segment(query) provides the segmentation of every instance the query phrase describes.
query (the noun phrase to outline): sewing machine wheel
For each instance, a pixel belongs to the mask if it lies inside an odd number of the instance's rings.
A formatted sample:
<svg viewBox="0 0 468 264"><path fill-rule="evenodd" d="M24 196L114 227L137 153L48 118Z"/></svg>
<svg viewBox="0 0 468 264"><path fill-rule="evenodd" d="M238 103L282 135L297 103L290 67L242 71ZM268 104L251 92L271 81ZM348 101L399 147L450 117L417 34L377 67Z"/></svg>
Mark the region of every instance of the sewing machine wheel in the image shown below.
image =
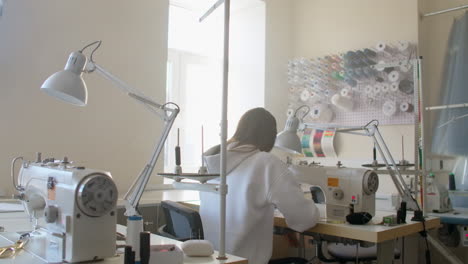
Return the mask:
<svg viewBox="0 0 468 264"><path fill-rule="evenodd" d="M373 172L375 171L368 171L366 172L363 178L363 188L364 192L368 195L370 195L374 194L377 190L379 186L379 179L377 173Z"/></svg>
<svg viewBox="0 0 468 264"><path fill-rule="evenodd" d="M76 198L79 209L85 214L92 217L97 217L102 216L108 213L114 209L116 205L118 197L118 193L117 188L112 178L104 174L96 173L88 176L83 179L79 185Z"/></svg>

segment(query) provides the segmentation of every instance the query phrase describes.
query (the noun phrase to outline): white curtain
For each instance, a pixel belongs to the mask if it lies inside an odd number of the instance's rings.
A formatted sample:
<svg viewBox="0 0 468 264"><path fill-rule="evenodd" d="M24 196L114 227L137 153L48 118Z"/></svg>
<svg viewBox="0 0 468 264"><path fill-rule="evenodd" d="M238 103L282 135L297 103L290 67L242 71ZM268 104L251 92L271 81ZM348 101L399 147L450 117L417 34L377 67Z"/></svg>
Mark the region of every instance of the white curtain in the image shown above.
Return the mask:
<svg viewBox="0 0 468 264"><path fill-rule="evenodd" d="M444 68L443 70L441 96L441 105L468 103L468 12L461 17L456 19L453 24L448 42ZM447 109L438 111L438 117L434 129L434 134L432 147L432 151L436 153L449 155L468 156L468 108Z"/></svg>

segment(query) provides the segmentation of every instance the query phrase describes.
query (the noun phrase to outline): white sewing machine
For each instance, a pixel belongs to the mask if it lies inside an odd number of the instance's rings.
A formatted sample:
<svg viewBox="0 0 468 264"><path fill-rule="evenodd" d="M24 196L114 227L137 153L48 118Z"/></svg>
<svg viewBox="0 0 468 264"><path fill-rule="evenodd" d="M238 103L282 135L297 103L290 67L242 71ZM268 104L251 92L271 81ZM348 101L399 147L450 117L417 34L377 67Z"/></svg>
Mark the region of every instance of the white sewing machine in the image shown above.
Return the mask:
<svg viewBox="0 0 468 264"><path fill-rule="evenodd" d="M18 185L13 181L27 212L33 220L43 219L46 223L45 228L37 229L32 234L30 241L35 239L34 233L41 233L37 238L46 236L48 245L44 247L34 247L30 250L44 251L54 248L60 248L59 261L72 262L90 261L114 256L116 248L116 206L118 195L116 186L110 173L81 167L73 167L66 158L62 162L51 159L41 161L38 155L38 162L23 161L18 176ZM45 252L32 252L42 257L52 254ZM12 164L13 168L15 161L23 158L16 158Z"/></svg>
<svg viewBox="0 0 468 264"><path fill-rule="evenodd" d="M375 194L379 185L379 179L377 174L371 170L356 168L345 168L340 166L334 167L329 167L314 165L291 165L290 169L297 178L299 182L319 187L324 195L326 206L327 220L336 221L346 221L346 217L350 212L352 206L355 212L366 212L374 216L375 214Z"/></svg>

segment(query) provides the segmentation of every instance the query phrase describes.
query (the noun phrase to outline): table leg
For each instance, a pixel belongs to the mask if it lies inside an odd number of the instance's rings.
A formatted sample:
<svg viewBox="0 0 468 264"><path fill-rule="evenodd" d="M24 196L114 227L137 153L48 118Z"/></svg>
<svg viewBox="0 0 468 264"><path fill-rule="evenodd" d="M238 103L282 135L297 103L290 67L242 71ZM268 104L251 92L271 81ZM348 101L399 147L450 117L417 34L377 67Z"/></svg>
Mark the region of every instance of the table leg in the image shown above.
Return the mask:
<svg viewBox="0 0 468 264"><path fill-rule="evenodd" d="M377 244L377 263L380 264L385 264L392 263L392 261L394 257L394 242L393 240L389 240Z"/></svg>

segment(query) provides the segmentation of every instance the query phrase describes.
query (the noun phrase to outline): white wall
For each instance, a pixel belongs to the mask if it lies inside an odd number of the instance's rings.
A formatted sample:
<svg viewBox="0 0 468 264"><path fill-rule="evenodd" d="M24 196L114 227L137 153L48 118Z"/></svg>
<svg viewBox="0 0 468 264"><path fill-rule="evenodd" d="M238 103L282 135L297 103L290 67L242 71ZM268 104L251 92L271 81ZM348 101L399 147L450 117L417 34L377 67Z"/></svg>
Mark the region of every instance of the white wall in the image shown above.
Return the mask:
<svg viewBox="0 0 468 264"><path fill-rule="evenodd" d="M33 160L36 151L43 152L45 156L60 158L65 156L87 167L110 171L116 180L121 196L146 162L162 127L161 120L127 97L97 74L85 76L89 91L88 107L80 108L61 103L39 91L39 87L49 75L63 68L69 54L96 40L102 40L103 44L94 56L96 61L120 78L160 102L165 102L168 0L143 0L132 2L121 0L89 0L71 1L45 0L39 1L15 0L6 2L4 13L0 21L0 84L2 92L0 99L0 120L2 124L0 132L0 189L8 193L13 191L10 178L10 160L19 155ZM161 158L155 171L162 168ZM158 177L153 177L153 181L159 181Z"/></svg>
<svg viewBox="0 0 468 264"><path fill-rule="evenodd" d="M293 53L292 47L293 43L292 34L293 27L292 22L292 10L291 1L277 0L266 0L266 12L265 43L265 108L269 110L275 117L277 121L279 131L283 130L286 119L286 111L288 103L286 99L287 97L287 89L288 85L286 77L286 69L287 62L291 57Z"/></svg>

